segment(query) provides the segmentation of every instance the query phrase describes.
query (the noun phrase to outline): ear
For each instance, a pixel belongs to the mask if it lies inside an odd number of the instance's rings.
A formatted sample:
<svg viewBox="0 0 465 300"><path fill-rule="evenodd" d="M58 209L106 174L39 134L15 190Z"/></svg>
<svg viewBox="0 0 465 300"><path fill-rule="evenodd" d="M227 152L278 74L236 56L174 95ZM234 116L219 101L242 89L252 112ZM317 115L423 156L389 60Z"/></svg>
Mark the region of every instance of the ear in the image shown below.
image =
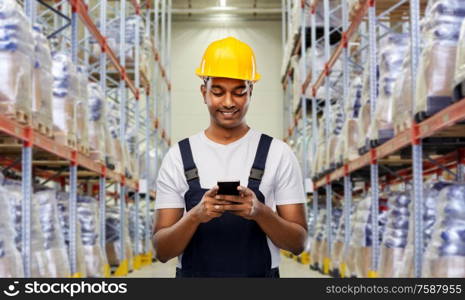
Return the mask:
<svg viewBox="0 0 465 300"><path fill-rule="evenodd" d="M205 105L206 103L206 97L207 89L205 85L203 83L200 87L200 89L202 96L204 100Z"/></svg>

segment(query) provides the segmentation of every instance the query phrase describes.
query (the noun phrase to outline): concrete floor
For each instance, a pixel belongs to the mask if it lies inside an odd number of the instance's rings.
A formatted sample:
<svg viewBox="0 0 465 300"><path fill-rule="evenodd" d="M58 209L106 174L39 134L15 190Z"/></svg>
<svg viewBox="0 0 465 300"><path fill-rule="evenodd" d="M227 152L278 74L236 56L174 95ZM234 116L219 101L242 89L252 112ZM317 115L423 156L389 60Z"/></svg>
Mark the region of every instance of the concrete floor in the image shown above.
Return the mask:
<svg viewBox="0 0 465 300"><path fill-rule="evenodd" d="M280 267L280 272L281 278L330 278L327 276L325 276L317 272L310 270L308 265L304 265L297 262L289 258L282 256ZM158 262L131 273L126 277L135 278L174 278L177 259L173 259L165 264Z"/></svg>

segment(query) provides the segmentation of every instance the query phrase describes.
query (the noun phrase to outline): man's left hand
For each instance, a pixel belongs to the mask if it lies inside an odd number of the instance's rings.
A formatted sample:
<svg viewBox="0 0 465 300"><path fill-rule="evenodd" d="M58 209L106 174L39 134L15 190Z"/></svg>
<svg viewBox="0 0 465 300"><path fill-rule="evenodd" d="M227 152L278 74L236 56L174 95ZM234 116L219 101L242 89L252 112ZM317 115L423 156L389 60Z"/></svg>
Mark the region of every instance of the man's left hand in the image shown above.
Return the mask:
<svg viewBox="0 0 465 300"><path fill-rule="evenodd" d="M229 195L216 195L215 199L224 201L227 203L223 207L224 210L234 214L250 220L254 220L260 212L263 205L257 198L255 194L251 189L242 186L238 186L239 196ZM233 202L236 204L229 204Z"/></svg>

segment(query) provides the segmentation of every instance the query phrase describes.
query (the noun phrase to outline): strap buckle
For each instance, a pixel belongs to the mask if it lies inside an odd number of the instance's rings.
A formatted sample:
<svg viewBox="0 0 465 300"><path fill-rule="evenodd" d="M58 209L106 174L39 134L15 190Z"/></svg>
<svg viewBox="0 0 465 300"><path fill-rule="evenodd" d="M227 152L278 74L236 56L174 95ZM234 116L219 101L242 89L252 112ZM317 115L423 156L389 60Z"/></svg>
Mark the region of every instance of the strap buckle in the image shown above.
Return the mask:
<svg viewBox="0 0 465 300"><path fill-rule="evenodd" d="M194 179L199 178L198 173L198 172L197 168L195 168L185 171L185 176L187 181L190 181Z"/></svg>
<svg viewBox="0 0 465 300"><path fill-rule="evenodd" d="M256 180L261 181L264 173L264 170L260 169L252 168L250 172L250 174L249 178Z"/></svg>

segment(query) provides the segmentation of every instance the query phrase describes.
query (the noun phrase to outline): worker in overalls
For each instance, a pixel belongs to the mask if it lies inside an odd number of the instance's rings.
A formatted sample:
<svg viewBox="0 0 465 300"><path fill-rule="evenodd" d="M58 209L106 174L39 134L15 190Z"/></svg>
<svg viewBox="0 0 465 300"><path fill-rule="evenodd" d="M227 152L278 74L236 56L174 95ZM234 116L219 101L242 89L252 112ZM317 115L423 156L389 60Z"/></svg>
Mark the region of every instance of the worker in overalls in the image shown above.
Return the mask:
<svg viewBox="0 0 465 300"><path fill-rule="evenodd" d="M246 123L245 118L251 99L253 84L259 80L253 50L246 44L232 37L210 43L196 73L203 81L201 92L210 115L210 125L206 130L183 140L169 150L162 163L157 180L156 211L153 240L156 256L162 263L178 256L177 277L279 277L279 248L287 250L297 255L304 250L307 236L307 226L302 175L296 158L289 146L283 142L251 129ZM218 181L241 181L237 189L238 195L218 193Z"/></svg>

